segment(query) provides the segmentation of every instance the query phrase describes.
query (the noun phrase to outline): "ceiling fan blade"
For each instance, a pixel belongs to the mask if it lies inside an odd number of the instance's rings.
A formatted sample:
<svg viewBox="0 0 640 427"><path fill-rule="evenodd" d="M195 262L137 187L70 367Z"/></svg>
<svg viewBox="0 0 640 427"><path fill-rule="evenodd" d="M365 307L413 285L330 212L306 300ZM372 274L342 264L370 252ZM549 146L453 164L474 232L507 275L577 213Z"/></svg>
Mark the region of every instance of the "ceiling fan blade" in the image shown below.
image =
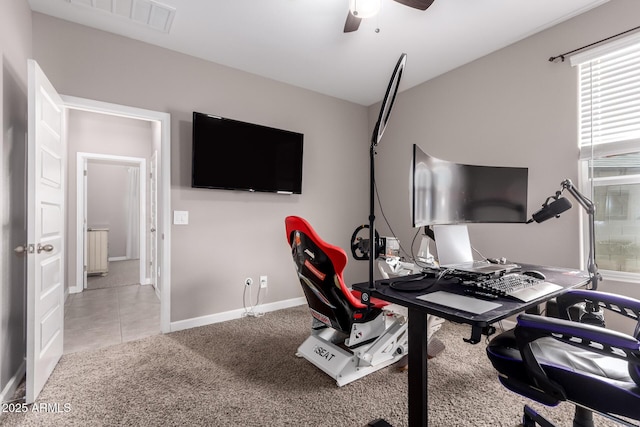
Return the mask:
<svg viewBox="0 0 640 427"><path fill-rule="evenodd" d="M424 11L425 10L430 7L434 0L394 0L397 2L406 6Z"/></svg>
<svg viewBox="0 0 640 427"><path fill-rule="evenodd" d="M352 32L358 30L360 24L362 19L354 16L351 12L348 12L347 18L345 23L344 30L345 33Z"/></svg>

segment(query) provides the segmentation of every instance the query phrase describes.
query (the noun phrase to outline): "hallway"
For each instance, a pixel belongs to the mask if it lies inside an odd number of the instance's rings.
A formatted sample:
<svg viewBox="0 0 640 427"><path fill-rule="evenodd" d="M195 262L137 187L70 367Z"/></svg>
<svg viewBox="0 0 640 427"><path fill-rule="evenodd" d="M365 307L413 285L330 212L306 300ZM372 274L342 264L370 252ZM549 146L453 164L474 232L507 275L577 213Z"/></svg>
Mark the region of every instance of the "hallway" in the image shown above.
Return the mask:
<svg viewBox="0 0 640 427"><path fill-rule="evenodd" d="M86 290L82 293L70 294L65 304L64 337L64 354L81 351L91 350L111 345L142 338L160 333L160 302L156 295L153 286L135 284L109 288L90 290Z"/></svg>

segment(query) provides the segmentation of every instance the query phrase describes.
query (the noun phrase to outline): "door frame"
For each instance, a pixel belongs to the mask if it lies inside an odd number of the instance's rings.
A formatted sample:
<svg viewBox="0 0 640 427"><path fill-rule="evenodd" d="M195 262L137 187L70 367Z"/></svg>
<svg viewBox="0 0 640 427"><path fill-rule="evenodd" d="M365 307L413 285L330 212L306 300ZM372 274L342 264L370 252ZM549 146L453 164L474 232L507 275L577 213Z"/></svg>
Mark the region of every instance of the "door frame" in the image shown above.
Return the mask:
<svg viewBox="0 0 640 427"><path fill-rule="evenodd" d="M100 163L138 167L140 176L139 184L139 282L144 285L155 282L155 278L147 276L148 269L147 256L147 231L148 227L146 203L146 180L144 179L147 175L146 159L142 158L82 152L78 152L76 165L77 187L76 192L77 196L76 235L77 239L76 246L76 278L82 278L81 283L77 283L74 288L69 288L70 293L82 292L87 286L87 274L86 269L88 252L86 244L88 225L85 221L87 217L87 182L88 176L85 172L89 163Z"/></svg>
<svg viewBox="0 0 640 427"><path fill-rule="evenodd" d="M170 332L171 324L170 311L171 281L171 192L170 184L171 152L170 114L167 113L70 96L60 95L67 109L74 109L97 113L144 120L159 124L159 136L158 187L157 231L159 239L157 260L158 264L156 286L160 292L161 314L161 332L166 333Z"/></svg>
<svg viewBox="0 0 640 427"><path fill-rule="evenodd" d="M157 178L158 172L158 151L154 149L149 164L149 204L150 208L149 213L149 245L149 254L148 258L149 270L152 278L157 278L157 270L158 262L157 257L158 249L157 228L158 216L157 212L158 208L158 199L157 195L158 189L158 183ZM160 297L160 290L154 280L154 287L157 295Z"/></svg>

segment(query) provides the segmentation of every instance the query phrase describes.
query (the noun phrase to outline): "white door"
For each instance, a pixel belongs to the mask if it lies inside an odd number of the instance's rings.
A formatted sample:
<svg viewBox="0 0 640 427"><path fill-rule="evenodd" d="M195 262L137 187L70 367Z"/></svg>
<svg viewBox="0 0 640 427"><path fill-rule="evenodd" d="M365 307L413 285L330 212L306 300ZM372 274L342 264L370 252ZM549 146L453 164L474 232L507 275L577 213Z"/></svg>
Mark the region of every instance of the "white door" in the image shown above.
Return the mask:
<svg viewBox="0 0 640 427"><path fill-rule="evenodd" d="M27 357L26 380L26 404L34 402L63 353L64 283L64 199L65 171L64 112L61 99L36 62L29 59L28 68L28 123L27 234L28 238L27 275Z"/></svg>
<svg viewBox="0 0 640 427"><path fill-rule="evenodd" d="M157 150L154 150L151 158L150 167L150 183L149 187L150 191L150 231L149 235L150 241L150 275L152 283L158 294L160 287L158 280L157 251L158 240L157 239L157 156Z"/></svg>

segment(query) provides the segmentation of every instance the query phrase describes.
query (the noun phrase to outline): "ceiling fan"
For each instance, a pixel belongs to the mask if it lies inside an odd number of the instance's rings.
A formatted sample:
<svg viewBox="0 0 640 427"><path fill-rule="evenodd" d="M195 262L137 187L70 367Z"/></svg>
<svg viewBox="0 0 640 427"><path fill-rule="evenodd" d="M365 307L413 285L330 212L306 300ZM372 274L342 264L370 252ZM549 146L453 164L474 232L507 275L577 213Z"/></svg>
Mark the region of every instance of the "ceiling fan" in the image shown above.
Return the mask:
<svg viewBox="0 0 640 427"><path fill-rule="evenodd" d="M352 32L358 30L361 20L375 15L380 10L380 2L383 0L349 0L349 10L344 28L344 33ZM430 7L434 0L393 0L399 3L412 8L418 9L423 11Z"/></svg>

